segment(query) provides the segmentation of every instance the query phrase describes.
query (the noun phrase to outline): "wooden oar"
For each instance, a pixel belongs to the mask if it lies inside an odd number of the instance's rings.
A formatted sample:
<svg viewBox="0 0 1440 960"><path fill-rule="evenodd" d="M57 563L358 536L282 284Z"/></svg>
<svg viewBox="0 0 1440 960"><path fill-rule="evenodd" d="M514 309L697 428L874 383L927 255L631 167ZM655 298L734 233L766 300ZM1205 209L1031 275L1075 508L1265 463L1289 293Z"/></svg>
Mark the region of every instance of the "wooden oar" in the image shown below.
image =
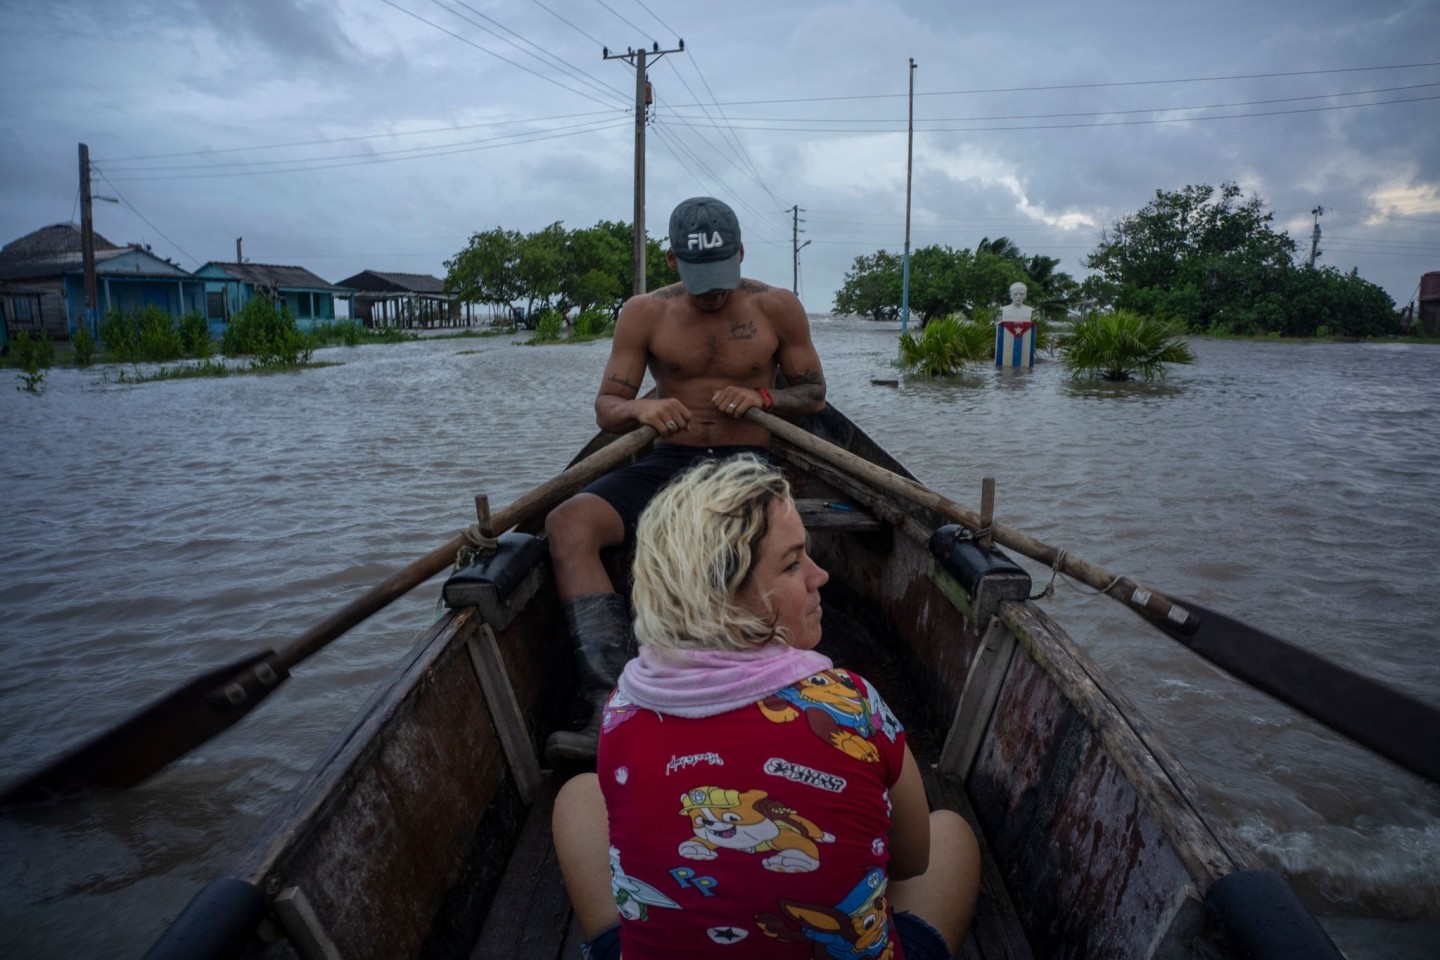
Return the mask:
<svg viewBox="0 0 1440 960"><path fill-rule="evenodd" d="M463 532L365 592L279 650L263 650L197 678L5 790L0 797L0 808L40 803L76 796L95 789L117 789L132 786L239 721L288 677L290 669L378 611L451 565L466 540ZM645 447L657 436L653 428L644 425L618 439L525 494L491 517L491 530L497 535L549 509Z"/></svg>
<svg viewBox="0 0 1440 960"><path fill-rule="evenodd" d="M1434 783L1440 784L1440 710L1233 618L1187 601L1173 599L1152 587L1112 573L1006 525L994 523L993 541L1048 565L1116 599L1179 642L1247 684L1261 690ZM873 487L894 493L977 532L986 526L979 516L916 482L878 466L774 416L752 408L745 415L791 445L829 463Z"/></svg>

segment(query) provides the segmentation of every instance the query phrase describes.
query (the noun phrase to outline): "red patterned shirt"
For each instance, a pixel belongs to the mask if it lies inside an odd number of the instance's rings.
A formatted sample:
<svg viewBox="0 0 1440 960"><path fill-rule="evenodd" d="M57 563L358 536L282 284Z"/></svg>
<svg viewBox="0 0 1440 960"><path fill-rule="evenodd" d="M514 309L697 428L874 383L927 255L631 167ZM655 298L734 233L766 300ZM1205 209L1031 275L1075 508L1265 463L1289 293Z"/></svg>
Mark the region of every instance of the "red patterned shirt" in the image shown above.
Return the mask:
<svg viewBox="0 0 1440 960"><path fill-rule="evenodd" d="M621 941L625 960L665 957L790 958L901 958L885 892L890 810L888 791L900 777L905 743L902 727L876 691L862 678L844 669L820 671L750 704L709 717L687 718L639 708L617 693L606 707L597 768L609 816L612 883L622 920Z"/></svg>

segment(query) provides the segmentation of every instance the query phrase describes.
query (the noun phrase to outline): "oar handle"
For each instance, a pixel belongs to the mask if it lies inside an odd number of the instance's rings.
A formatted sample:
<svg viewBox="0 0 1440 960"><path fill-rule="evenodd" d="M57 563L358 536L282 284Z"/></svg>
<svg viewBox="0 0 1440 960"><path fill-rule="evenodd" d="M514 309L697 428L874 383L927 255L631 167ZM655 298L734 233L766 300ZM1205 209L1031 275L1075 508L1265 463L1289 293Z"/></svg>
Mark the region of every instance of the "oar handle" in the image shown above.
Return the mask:
<svg viewBox="0 0 1440 960"><path fill-rule="evenodd" d="M288 670L352 628L454 563L457 552L467 541L462 532L390 576L318 623L276 653L271 662ZM544 483L532 489L492 516L491 527L496 536L542 513L577 492L597 477L608 472L650 444L658 435L654 428L643 425L608 444Z"/></svg>

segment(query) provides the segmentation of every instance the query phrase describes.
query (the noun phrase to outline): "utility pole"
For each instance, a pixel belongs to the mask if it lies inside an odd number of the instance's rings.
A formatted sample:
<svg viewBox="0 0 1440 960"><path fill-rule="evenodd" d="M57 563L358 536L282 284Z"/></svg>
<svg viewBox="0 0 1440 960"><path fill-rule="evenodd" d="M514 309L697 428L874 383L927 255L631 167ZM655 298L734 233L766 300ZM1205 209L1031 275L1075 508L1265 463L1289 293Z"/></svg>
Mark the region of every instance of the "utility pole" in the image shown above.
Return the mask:
<svg viewBox="0 0 1440 960"><path fill-rule="evenodd" d="M677 49L661 51L657 41L650 51L628 49L626 54L611 53L607 47L602 48L603 60L620 59L630 63L636 74L635 114L634 233L633 245L634 267L634 292L637 296L646 292L645 183L645 128L648 117L648 106L652 101L647 74L647 61L651 56L656 60L670 53L684 52L684 41L680 38Z"/></svg>
<svg viewBox="0 0 1440 960"><path fill-rule="evenodd" d="M793 279L792 284L792 290L798 297L798 263L799 251L810 244L811 240L807 240L802 244L798 242L799 224L806 222L798 217L798 212L803 212L797 205L791 208L792 216Z"/></svg>
<svg viewBox="0 0 1440 960"><path fill-rule="evenodd" d="M1312 214L1315 218L1312 232L1310 250L1307 262L1307 268L1314 268L1316 258L1323 252L1317 249L1321 235L1321 228L1318 220L1324 213L1323 206L1318 206L1312 209Z"/></svg>
<svg viewBox="0 0 1440 960"><path fill-rule="evenodd" d="M913 128L914 76L916 65L914 58L909 58L909 112L907 154L907 179L904 246L902 277L902 336L906 335L908 328L911 228L912 175L913 163Z"/></svg>
<svg viewBox="0 0 1440 960"><path fill-rule="evenodd" d="M98 309L92 202L91 170L87 143L79 143L79 167L81 202L81 233L82 261L85 314L81 321L93 335L96 331Z"/></svg>

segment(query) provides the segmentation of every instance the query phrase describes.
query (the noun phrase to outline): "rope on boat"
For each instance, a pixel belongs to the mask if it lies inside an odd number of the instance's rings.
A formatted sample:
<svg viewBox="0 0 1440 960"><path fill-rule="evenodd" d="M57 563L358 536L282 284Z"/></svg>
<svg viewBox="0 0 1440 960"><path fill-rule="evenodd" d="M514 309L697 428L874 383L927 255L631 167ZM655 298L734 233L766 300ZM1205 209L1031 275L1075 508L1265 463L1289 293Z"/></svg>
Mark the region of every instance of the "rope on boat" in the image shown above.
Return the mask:
<svg viewBox="0 0 1440 960"><path fill-rule="evenodd" d="M1051 568L1051 577L1043 589L1028 598L1033 601L1046 599L1054 595L1057 577L1061 571L1061 567L1067 554L1067 549L1058 546ZM1103 589L1086 590L1077 580L1074 585L1083 593L1088 593L1093 595L1106 594L1123 580L1123 576L1116 575Z"/></svg>
<svg viewBox="0 0 1440 960"><path fill-rule="evenodd" d="M465 529L462 533L466 543L457 551L454 568L459 570L469 566L480 556L493 553L498 549L498 539L485 533L478 520Z"/></svg>

